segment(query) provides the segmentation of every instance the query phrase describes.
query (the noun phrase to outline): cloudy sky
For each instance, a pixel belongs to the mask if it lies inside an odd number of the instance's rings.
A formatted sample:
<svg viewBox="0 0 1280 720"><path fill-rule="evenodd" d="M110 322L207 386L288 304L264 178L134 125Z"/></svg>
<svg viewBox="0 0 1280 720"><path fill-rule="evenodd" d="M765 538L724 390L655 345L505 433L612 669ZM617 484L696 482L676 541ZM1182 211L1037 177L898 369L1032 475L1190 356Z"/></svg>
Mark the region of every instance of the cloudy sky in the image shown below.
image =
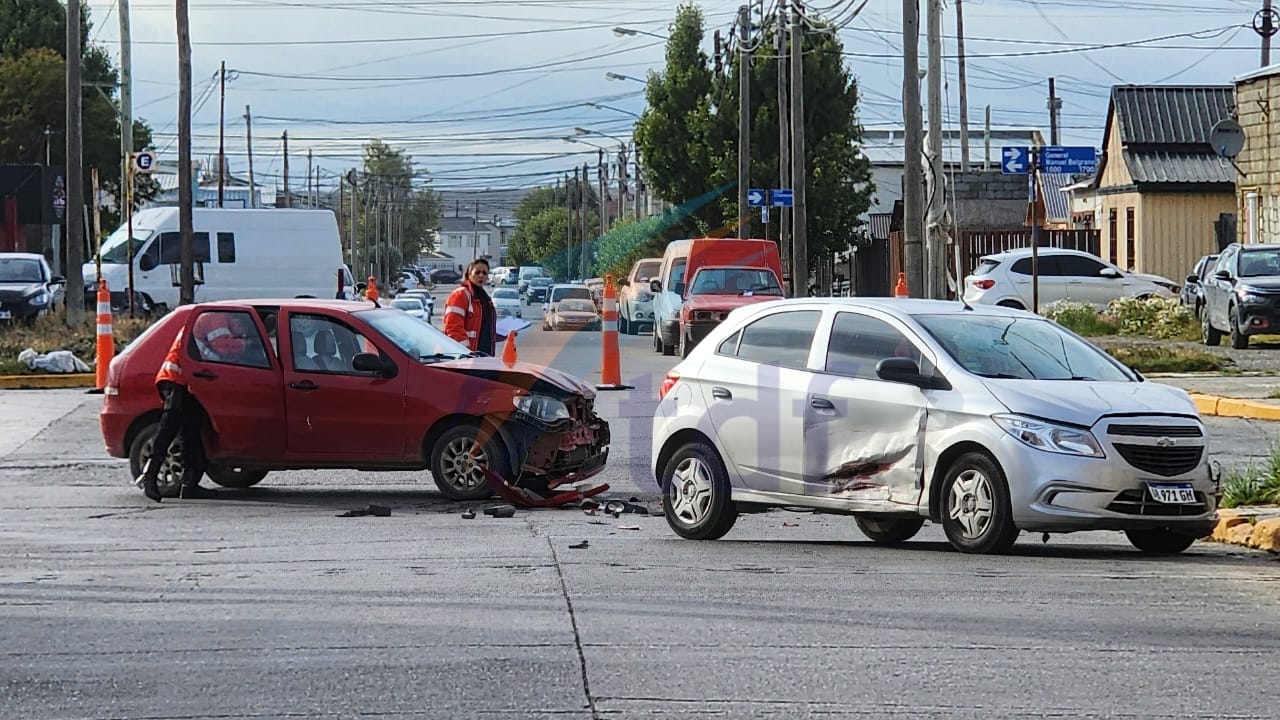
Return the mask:
<svg viewBox="0 0 1280 720"><path fill-rule="evenodd" d="M234 173L246 173L245 105L252 106L255 173L260 184L280 183L283 131L289 131L290 176L300 184L310 151L327 184L358 162L360 145L377 136L409 151L441 189L542 185L596 155L594 146L564 141L579 127L592 133L579 139L610 147L630 137L631 114L644 110L643 85L635 80L606 78L606 72L637 78L662 67L663 40L643 33L619 38L611 29L619 25L663 37L677 3L636 0L191 0L196 157L216 156L219 118L218 69L225 60L230 79L226 88L227 148ZM1063 107L1063 143L1100 145L1110 85L1121 83L1218 84L1260 65L1259 39L1250 26L1258 0L963 0L972 123L979 123L988 104L996 127L1047 127L1047 78L1056 76ZM135 0L131 4L135 115L151 123L163 158L175 159L177 92L175 23L172 0ZM901 124L901 0L870 0L864 12L840 28L850 66L863 85L862 123L869 127ZM118 56L119 21L114 0L92 0L94 39ZM954 0L949 0L944 25L947 84L946 118L957 119ZM729 31L741 0L703 0L709 28ZM847 15L850 0L815 0L808 5L837 18ZM772 10L776 0L755 0L756 12Z"/></svg>

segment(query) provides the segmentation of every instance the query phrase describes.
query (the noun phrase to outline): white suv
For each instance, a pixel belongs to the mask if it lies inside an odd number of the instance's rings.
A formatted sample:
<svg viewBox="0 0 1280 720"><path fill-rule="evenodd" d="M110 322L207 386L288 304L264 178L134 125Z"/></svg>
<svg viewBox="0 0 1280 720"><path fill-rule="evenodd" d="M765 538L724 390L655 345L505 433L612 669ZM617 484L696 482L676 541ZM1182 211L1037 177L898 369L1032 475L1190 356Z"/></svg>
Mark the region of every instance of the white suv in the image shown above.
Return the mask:
<svg viewBox="0 0 1280 720"><path fill-rule="evenodd" d="M650 280L657 277L661 269L662 257L639 260L634 264L628 276L622 283L618 295L619 317L619 329L622 333L635 335L644 329L652 329L654 321L653 298Z"/></svg>
<svg viewBox="0 0 1280 720"><path fill-rule="evenodd" d="M1175 297L1179 286L1171 280L1158 276L1124 271L1086 252L1043 247L1039 252L1039 301L1041 306L1060 300L1069 300L1103 306L1120 297ZM1026 309L1032 307L1032 253L1029 247L981 257L977 269L965 279L964 299L971 304L984 304Z"/></svg>

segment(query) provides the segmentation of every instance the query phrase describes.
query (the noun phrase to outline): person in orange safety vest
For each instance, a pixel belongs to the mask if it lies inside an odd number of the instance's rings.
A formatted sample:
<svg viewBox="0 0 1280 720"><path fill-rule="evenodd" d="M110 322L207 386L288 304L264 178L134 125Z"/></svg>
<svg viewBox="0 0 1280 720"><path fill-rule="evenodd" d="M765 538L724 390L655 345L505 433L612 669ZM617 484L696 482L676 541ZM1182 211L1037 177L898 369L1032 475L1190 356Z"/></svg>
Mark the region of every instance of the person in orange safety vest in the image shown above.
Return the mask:
<svg viewBox="0 0 1280 720"><path fill-rule="evenodd" d="M162 498L158 485L159 475L174 440L181 434L183 471L179 496L183 498L207 497L211 491L201 488L198 484L204 469L200 414L194 403L182 363L188 343L186 329L182 328L173 342L155 377L155 384L164 404L157 433L152 444L152 453L146 464L142 475L137 482L149 499L160 502ZM233 361L245 350L245 330L234 331L227 318L228 313L208 312L200 315L192 327L192 336L201 359L207 361Z"/></svg>
<svg viewBox="0 0 1280 720"><path fill-rule="evenodd" d="M467 267L465 279L447 298L443 316L443 329L445 334L471 349L493 357L496 343L506 339L496 336L496 310L494 304L484 288L488 280L490 268L487 260L481 258L474 261Z"/></svg>

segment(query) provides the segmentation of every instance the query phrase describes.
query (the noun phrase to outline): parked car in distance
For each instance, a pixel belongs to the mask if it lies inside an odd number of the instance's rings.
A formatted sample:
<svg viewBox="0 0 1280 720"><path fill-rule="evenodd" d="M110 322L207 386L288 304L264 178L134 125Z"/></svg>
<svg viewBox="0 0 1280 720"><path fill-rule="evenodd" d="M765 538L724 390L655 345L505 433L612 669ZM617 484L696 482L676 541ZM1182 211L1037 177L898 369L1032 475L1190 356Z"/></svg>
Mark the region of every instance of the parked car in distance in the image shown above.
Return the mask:
<svg viewBox="0 0 1280 720"><path fill-rule="evenodd" d="M673 241L667 244L657 278L651 278L650 286L653 294L654 326L654 350L667 355L674 355L678 345L681 328L681 309L686 293L687 283L702 266L768 267L775 270L775 274L780 277L782 273L777 243L771 240L724 238L697 238Z"/></svg>
<svg viewBox="0 0 1280 720"><path fill-rule="evenodd" d="M563 330L593 330L598 331L602 329L601 317L593 301L578 298L562 299L555 304L544 314L543 325L544 330L558 331Z"/></svg>
<svg viewBox="0 0 1280 720"><path fill-rule="evenodd" d="M434 306L435 298L431 294L429 290L418 288L420 289L408 290L397 293L396 298L400 298L404 297L411 298L416 298L422 302L426 310L428 322L434 317Z"/></svg>
<svg viewBox="0 0 1280 720"><path fill-rule="evenodd" d="M746 305L775 300L783 297L780 281L772 268L719 267L705 266L696 271L688 286L687 294L681 308L680 331L678 342L678 354L686 358L694 347L735 309Z"/></svg>
<svg viewBox="0 0 1280 720"><path fill-rule="evenodd" d="M520 266L518 270L518 289L521 294L526 293L533 279L545 276L545 272L541 266Z"/></svg>
<svg viewBox="0 0 1280 720"><path fill-rule="evenodd" d="M155 374L180 328L193 338L198 322L230 327L247 350L241 358L212 359L192 340L182 350L182 361L198 411L204 416L205 472L216 484L240 488L258 484L270 471L327 468L374 470L430 470L439 490L451 499L476 500L490 495L484 468L527 487L567 479L591 478L605 466L610 442L609 424L594 412L594 390L582 381L558 370L523 362L508 367L497 357L479 357L431 326L396 310L365 302L271 299L181 306L160 320L114 358L109 370L99 422L109 454L130 460L129 481L138 476L151 453L162 405L153 385ZM167 498L177 495L186 457L179 442L165 458L160 490ZM353 410L378 408L353 420ZM278 338L265 328L278 328Z"/></svg>
<svg viewBox="0 0 1280 720"><path fill-rule="evenodd" d="M498 276L497 282L501 285L508 286L518 286L519 282L519 268L515 267L504 268L504 272Z"/></svg>
<svg viewBox="0 0 1280 720"><path fill-rule="evenodd" d="M429 275L430 282L434 284L456 284L460 282L462 278L461 274L457 270L450 268L438 268L431 271Z"/></svg>
<svg viewBox="0 0 1280 720"><path fill-rule="evenodd" d="M564 283L550 285L543 307L544 313L551 312L552 308L562 300L572 298L581 299L594 302L590 290L584 284Z"/></svg>
<svg viewBox="0 0 1280 720"><path fill-rule="evenodd" d="M603 307L603 294L605 286L605 280L600 278L589 278L582 283L587 287L590 292L592 298L598 309Z"/></svg>
<svg viewBox="0 0 1280 720"><path fill-rule="evenodd" d="M512 287L498 287L492 291L492 297L498 317L511 317L522 318L522 310L523 306L520 300L518 290Z"/></svg>
<svg viewBox="0 0 1280 720"><path fill-rule="evenodd" d="M1217 253L1201 257L1195 265L1192 271L1187 277L1179 293L1180 304L1187 308L1198 317L1201 304L1201 286L1219 256Z"/></svg>
<svg viewBox="0 0 1280 720"><path fill-rule="evenodd" d="M651 466L663 494L667 520L677 535L693 539L715 539L730 531L738 514L770 507L809 507L823 512L852 515L862 532L879 544L898 544L913 537L927 519L940 524L953 548L970 554L1008 551L1020 533L1122 530L1134 546L1147 553L1178 553L1214 530L1221 488L1208 466L1205 429L1186 391L1146 380L1099 349L1051 321L1023 311L939 301L856 298L798 298L739 308L665 377L653 421Z"/></svg>
<svg viewBox="0 0 1280 720"><path fill-rule="evenodd" d="M1212 346L1219 344L1224 334L1228 336L1234 349L1248 348L1251 335L1275 333L1280 323L1280 244L1248 245L1233 243L1226 248L1211 268L1201 287L1202 311L1200 315L1203 343Z"/></svg>
<svg viewBox="0 0 1280 720"><path fill-rule="evenodd" d="M621 333L634 335L645 329L652 329L654 321L653 306L653 292L649 284L651 279L657 276L662 264L662 258L647 258L637 261L631 268L627 276L620 281L618 294L619 314L619 329Z"/></svg>
<svg viewBox="0 0 1280 720"><path fill-rule="evenodd" d="M32 320L53 310L65 298L65 278L53 274L43 255L31 253L0 252L0 322Z"/></svg>
<svg viewBox="0 0 1280 720"><path fill-rule="evenodd" d="M543 276L538 276L529 279L525 293L525 300L527 305L532 305L536 302L545 302L547 298L549 290L553 282L552 278Z"/></svg>
<svg viewBox="0 0 1280 720"><path fill-rule="evenodd" d="M1171 280L1159 276L1125 271L1084 251L1042 247L1038 252L1039 302L1041 307L1053 302L1065 300L1087 303L1101 307L1121 297L1176 297L1179 286ZM987 304L1028 310L1033 304L1032 252L1029 247L981 257L975 272L965 278L964 300L971 304Z"/></svg>
<svg viewBox="0 0 1280 720"><path fill-rule="evenodd" d="M404 312L425 322L430 322L430 318L428 314L425 306L420 299L414 297L398 296L391 300L390 307Z"/></svg>

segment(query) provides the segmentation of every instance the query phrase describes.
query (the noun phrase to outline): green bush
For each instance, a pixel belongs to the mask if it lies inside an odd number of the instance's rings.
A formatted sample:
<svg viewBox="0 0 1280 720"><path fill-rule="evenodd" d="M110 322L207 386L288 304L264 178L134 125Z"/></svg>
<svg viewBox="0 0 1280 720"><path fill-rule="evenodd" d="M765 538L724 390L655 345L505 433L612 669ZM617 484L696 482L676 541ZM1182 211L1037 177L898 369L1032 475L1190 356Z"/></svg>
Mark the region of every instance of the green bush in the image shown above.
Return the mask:
<svg viewBox="0 0 1280 720"><path fill-rule="evenodd" d="M1041 312L1043 316L1082 336L1096 336L1113 335L1119 332L1119 326L1109 318L1099 313L1096 307L1088 303L1060 300L1045 306Z"/></svg>
<svg viewBox="0 0 1280 720"><path fill-rule="evenodd" d="M1181 305L1177 298L1121 298L1110 302L1106 314L1113 319L1121 334L1146 336L1156 339L1197 339L1199 335L1199 327L1196 320L1185 307Z"/></svg>
<svg viewBox="0 0 1280 720"><path fill-rule="evenodd" d="M1243 468L1234 468L1224 473L1222 507L1229 508L1251 505L1280 504L1280 445L1272 443L1268 451L1268 455L1261 465L1251 464Z"/></svg>

